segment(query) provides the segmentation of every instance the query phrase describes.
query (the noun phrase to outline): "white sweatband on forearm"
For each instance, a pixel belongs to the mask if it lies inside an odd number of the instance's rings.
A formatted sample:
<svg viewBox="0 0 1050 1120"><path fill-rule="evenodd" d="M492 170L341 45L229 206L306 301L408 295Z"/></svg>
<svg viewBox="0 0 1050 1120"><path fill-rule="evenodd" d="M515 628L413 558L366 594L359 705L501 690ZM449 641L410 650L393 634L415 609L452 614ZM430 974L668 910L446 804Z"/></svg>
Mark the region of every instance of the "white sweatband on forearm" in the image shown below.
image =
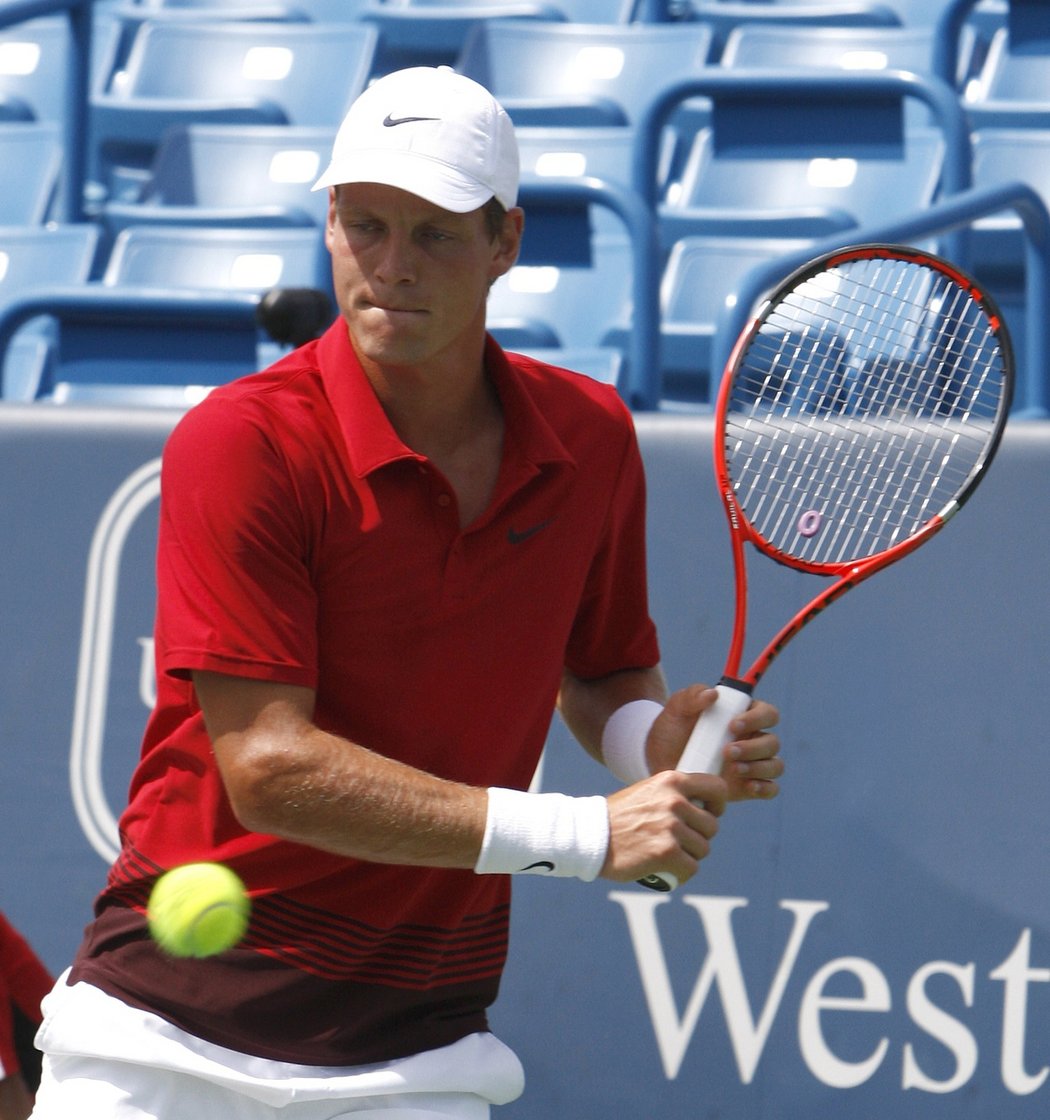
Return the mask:
<svg viewBox="0 0 1050 1120"><path fill-rule="evenodd" d="M610 829L606 799L602 796L572 797L557 793L535 794L492 786L488 791L487 821L482 847L474 869L478 874L539 874L561 877L576 877L589 882L598 877L607 855Z"/></svg>
<svg viewBox="0 0 1050 1120"><path fill-rule="evenodd" d="M624 704L609 717L603 730L601 742L602 757L607 768L625 784L632 784L651 776L646 756L646 745L649 732L656 718L663 710L663 706L655 701L640 699Z"/></svg>

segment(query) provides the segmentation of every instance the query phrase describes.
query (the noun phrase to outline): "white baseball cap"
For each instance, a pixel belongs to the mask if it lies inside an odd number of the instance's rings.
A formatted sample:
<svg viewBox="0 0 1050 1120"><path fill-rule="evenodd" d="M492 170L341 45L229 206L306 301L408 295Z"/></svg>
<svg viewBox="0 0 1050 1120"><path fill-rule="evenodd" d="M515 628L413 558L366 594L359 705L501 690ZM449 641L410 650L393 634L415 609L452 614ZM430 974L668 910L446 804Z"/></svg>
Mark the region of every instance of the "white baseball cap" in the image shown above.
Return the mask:
<svg viewBox="0 0 1050 1120"><path fill-rule="evenodd" d="M378 183L404 189L451 212L464 213L477 209L494 197L508 210L516 204L519 175L519 155L513 127L505 110L483 86L447 67L415 67L388 74L374 82L354 101L336 135L330 164L312 189L317 190L344 183L363 182Z"/></svg>

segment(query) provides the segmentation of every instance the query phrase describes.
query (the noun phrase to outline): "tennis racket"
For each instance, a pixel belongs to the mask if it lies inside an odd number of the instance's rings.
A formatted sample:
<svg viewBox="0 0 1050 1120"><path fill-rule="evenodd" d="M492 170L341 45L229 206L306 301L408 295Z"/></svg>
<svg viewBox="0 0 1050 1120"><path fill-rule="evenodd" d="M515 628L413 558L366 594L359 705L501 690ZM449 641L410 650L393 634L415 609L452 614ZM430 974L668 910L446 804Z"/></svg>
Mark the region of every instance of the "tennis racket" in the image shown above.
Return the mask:
<svg viewBox="0 0 1050 1120"><path fill-rule="evenodd" d="M983 478L999 444L1011 402L1014 373L1012 350L999 310L972 279L942 259L911 247L863 244L823 255L794 272L765 300L736 343L720 387L715 416L714 469L729 525L735 580L735 612L732 638L716 703L700 717L678 765L682 771L718 772L730 721L749 706L752 689L787 643L827 606L862 581L920 547L957 513ZM777 562L832 580L778 631L744 672L740 670L747 625L748 595L745 542ZM639 881L665 892L678 885L673 874L662 872Z"/></svg>

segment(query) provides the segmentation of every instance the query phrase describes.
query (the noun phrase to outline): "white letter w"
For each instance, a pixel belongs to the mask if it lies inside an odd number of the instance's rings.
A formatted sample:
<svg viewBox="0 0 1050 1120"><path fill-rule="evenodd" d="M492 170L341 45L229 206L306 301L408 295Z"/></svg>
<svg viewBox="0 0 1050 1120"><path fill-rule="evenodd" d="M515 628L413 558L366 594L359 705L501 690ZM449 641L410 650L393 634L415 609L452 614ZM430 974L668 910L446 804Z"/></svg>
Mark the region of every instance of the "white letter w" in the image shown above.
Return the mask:
<svg viewBox="0 0 1050 1120"><path fill-rule="evenodd" d="M748 903L744 898L683 895L679 897L699 913L709 950L681 1018L679 1017L656 920L656 909L670 900L668 896L634 891L611 891L609 897L624 909L666 1078L673 1080L677 1075L713 982L717 984L741 1080L746 1084L752 1080L807 930L815 916L829 907L827 902L784 900L779 905L795 914L793 927L757 1024L751 1010L732 927L732 912Z"/></svg>

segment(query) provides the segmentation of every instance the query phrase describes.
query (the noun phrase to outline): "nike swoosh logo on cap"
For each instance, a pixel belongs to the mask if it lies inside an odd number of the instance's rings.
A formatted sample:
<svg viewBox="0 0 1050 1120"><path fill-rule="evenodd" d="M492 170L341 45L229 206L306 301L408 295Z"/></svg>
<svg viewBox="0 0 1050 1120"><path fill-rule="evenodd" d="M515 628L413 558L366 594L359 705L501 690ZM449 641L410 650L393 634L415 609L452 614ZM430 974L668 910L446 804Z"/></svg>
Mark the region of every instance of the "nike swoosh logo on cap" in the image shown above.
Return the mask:
<svg viewBox="0 0 1050 1120"><path fill-rule="evenodd" d="M437 118L418 116L411 116L396 118L388 114L382 123L384 127L394 127L408 123L427 121L436 121L441 118Z"/></svg>

